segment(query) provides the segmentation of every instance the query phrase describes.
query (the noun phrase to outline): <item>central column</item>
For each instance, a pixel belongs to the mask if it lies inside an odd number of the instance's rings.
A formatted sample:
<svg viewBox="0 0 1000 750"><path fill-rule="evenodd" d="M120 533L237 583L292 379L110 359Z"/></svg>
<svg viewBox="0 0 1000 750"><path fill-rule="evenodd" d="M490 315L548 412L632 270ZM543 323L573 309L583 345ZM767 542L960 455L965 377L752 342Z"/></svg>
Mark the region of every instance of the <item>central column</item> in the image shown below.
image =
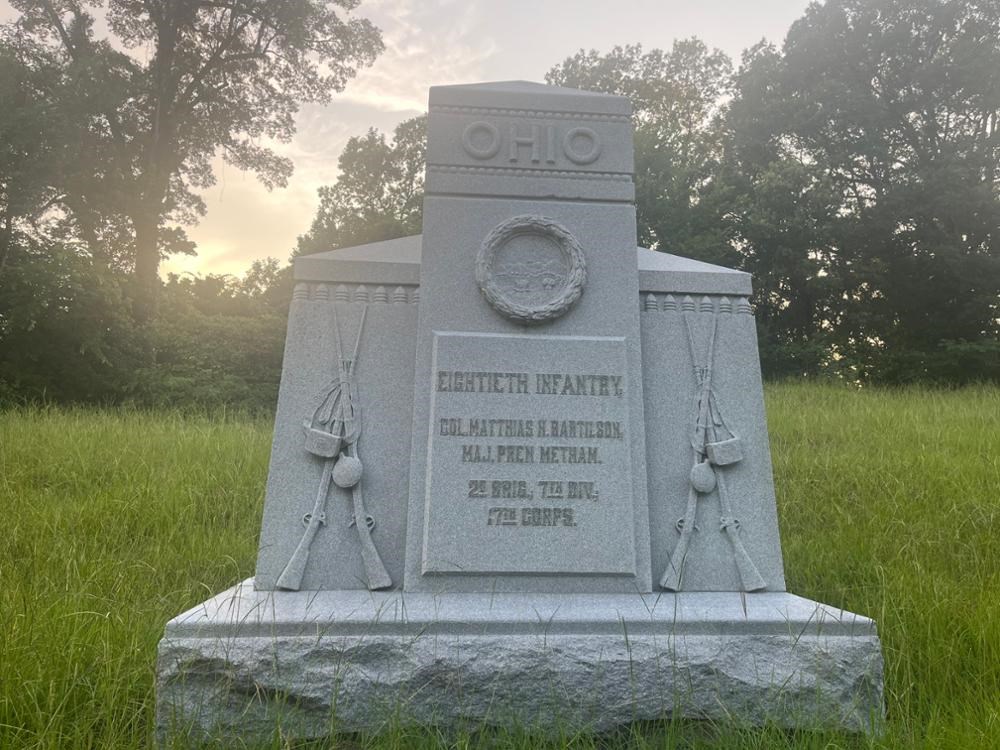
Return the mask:
<svg viewBox="0 0 1000 750"><path fill-rule="evenodd" d="M646 482L630 104L626 98L516 82L430 89L428 151L404 588L409 591L648 592L651 588Z"/></svg>

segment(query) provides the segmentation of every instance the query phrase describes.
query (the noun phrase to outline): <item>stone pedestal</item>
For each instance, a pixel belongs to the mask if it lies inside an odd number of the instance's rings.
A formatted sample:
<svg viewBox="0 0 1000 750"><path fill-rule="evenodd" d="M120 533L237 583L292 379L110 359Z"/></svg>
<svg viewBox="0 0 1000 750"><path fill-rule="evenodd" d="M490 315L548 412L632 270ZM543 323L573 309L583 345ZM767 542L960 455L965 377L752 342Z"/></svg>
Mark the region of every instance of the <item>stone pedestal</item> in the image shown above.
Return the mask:
<svg viewBox="0 0 1000 750"><path fill-rule="evenodd" d="M625 98L519 82L433 88L430 95L423 235L298 258L255 578L169 622L159 650L158 731L267 738L279 724L287 734L312 738L337 730L377 729L389 722L504 724L577 732L670 715L867 731L882 717L882 665L873 622L786 593L748 273L636 247L630 104Z"/></svg>
<svg viewBox="0 0 1000 750"><path fill-rule="evenodd" d="M377 729L394 723L519 725L548 733L606 730L620 723L676 716L758 724L768 721L787 726L875 731L882 718L882 659L873 621L786 593L590 594L441 594L393 592L256 592L248 580L170 621L159 650L157 723L161 731L204 737L268 738L277 726L297 737L323 737L332 731Z"/></svg>

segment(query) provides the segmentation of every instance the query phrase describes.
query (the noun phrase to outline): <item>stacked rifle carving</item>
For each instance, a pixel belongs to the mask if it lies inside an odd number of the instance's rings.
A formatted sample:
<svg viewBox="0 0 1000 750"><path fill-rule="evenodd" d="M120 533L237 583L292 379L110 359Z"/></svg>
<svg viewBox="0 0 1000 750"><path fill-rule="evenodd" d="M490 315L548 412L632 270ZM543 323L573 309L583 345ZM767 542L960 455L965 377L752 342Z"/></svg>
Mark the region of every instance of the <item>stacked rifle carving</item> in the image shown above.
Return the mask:
<svg viewBox="0 0 1000 750"><path fill-rule="evenodd" d="M357 450L362 428L361 410L354 369L368 306L363 309L353 353L349 359L344 357L340 336L339 323L334 312L334 336L338 366L338 373L321 392L319 402L310 420L305 423L305 450L324 459L323 471L313 510L303 517L304 530L303 535L292 556L277 581L278 588L295 591L301 588L311 546L320 526L326 524L326 506L331 482L341 488L351 490L353 507L351 526L357 529L368 588L372 590L391 588L392 581L370 536L376 522L365 510L361 485L363 466Z"/></svg>
<svg viewBox="0 0 1000 750"><path fill-rule="evenodd" d="M734 517L726 485L724 469L740 462L743 457L740 438L727 427L712 386L712 376L719 319L710 300L706 298L702 303L702 311L711 311L712 316L706 357L703 365L699 366L695 338L691 320L694 305L687 301L683 317L696 384L694 431L692 435L694 462L691 472L687 503L684 515L676 524L680 535L668 566L660 581L661 588L679 592L683 586L684 568L690 542L696 529L695 522L699 497L717 491L720 511L720 529L730 542L743 591L749 592L763 590L766 584L739 536L740 522Z"/></svg>
<svg viewBox="0 0 1000 750"><path fill-rule="evenodd" d="M334 336L337 364L337 374L322 390L311 418L304 425L306 450L325 461L313 509L303 517L304 531L299 543L277 581L277 588L294 591L301 589L312 543L320 527L326 524L326 508L331 483L351 492L353 511L350 526L356 528L369 590L390 589L392 582L371 536L376 520L366 512L361 485L363 466L357 452L362 430L361 409L354 370L367 311L364 306L353 351L350 357L344 357L338 321L334 312ZM717 494L719 503L719 529L729 540L743 591L751 592L766 589L766 584L739 536L740 522L733 514L724 471L743 460L741 440L725 423L712 382L719 319L710 300L702 301L701 312L712 312L704 364L699 364L698 349L692 324L693 304L689 299L684 305L683 318L696 384L693 430L691 442L694 460L689 479L688 497L684 515L675 523L680 535L667 568L660 579L660 587L677 593L683 589L686 558L696 527L695 523L699 498Z"/></svg>

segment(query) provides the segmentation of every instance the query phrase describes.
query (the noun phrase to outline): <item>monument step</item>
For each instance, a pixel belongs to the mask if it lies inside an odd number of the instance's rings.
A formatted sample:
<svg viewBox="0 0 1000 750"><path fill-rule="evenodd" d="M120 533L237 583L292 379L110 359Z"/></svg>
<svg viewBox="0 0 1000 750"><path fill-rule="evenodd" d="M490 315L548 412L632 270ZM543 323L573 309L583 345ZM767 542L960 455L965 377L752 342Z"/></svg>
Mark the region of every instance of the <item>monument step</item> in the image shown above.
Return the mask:
<svg viewBox="0 0 1000 750"><path fill-rule="evenodd" d="M878 732L883 718L882 657L872 620L786 593L751 594L702 592L658 595L450 594L343 591L299 592L255 591L249 579L170 621L158 651L158 725L162 740L172 735L267 740L278 726L287 737L321 738L335 731L380 730L391 722L441 726L515 723L543 733L602 731L622 723L675 716L731 722Z"/></svg>

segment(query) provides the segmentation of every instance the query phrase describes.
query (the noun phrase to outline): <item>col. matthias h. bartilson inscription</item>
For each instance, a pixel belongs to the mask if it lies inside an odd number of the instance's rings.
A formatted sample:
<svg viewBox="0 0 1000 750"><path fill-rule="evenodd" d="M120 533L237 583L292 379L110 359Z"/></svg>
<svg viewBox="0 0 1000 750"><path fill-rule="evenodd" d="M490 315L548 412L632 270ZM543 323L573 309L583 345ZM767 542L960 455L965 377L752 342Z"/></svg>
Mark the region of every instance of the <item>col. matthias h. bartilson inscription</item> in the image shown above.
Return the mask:
<svg viewBox="0 0 1000 750"><path fill-rule="evenodd" d="M872 731L882 715L881 653L872 620L794 596L785 587L748 274L636 247L631 107L625 98L519 82L432 88L429 109L423 235L298 258L255 577L169 622L159 649L156 723L161 740L178 726L189 736L268 740L278 720L283 736L312 737L384 726L386 714L401 722L527 724L544 731L585 731L669 715Z"/></svg>

